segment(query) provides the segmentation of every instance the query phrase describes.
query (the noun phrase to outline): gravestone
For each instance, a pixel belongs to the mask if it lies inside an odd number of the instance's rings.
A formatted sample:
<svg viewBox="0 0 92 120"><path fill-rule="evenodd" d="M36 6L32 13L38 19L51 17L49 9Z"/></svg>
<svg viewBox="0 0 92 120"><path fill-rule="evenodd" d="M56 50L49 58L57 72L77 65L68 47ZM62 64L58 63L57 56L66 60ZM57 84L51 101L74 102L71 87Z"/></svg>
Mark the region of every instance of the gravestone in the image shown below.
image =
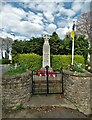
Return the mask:
<svg viewBox="0 0 92 120"><path fill-rule="evenodd" d="M47 67L47 64L50 68L50 47L49 42L50 36L46 35L43 36L44 40L43 51L43 67L44 69L46 65Z"/></svg>

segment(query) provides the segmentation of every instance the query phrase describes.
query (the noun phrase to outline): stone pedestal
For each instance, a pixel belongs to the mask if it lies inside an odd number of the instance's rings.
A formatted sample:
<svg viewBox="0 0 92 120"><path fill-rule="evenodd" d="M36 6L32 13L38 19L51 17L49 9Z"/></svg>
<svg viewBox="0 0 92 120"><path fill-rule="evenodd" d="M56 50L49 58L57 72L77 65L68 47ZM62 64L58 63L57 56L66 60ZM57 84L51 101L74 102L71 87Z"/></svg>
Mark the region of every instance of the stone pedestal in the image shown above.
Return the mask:
<svg viewBox="0 0 92 120"><path fill-rule="evenodd" d="M50 68L50 51L49 38L51 38L47 35L46 35L43 37L44 39L43 52L43 67L44 69L46 65L47 67L47 64Z"/></svg>

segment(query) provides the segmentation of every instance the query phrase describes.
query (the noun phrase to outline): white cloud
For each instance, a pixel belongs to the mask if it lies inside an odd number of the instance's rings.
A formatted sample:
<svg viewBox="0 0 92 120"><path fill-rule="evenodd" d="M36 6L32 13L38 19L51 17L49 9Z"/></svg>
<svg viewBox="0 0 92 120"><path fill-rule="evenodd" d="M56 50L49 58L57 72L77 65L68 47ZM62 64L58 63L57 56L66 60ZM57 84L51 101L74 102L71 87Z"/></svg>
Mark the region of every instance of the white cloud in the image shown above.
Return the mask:
<svg viewBox="0 0 92 120"><path fill-rule="evenodd" d="M87 12L90 10L90 4L91 0L75 0L72 5L72 9L76 12L80 10L81 10L82 13Z"/></svg>
<svg viewBox="0 0 92 120"><path fill-rule="evenodd" d="M76 12L71 9L67 9L69 10L66 10L65 14L70 17L74 16L76 13Z"/></svg>
<svg viewBox="0 0 92 120"><path fill-rule="evenodd" d="M57 22L58 27L61 28L66 28L64 27L72 28L73 22L74 20L76 23L77 19L76 17L72 19L73 18L68 17L67 19L64 19Z"/></svg>
<svg viewBox="0 0 92 120"><path fill-rule="evenodd" d="M30 3L25 6L29 8L32 9L36 9L38 4L35 2L28 2Z"/></svg>
<svg viewBox="0 0 92 120"><path fill-rule="evenodd" d="M58 28L56 31L60 38L64 38L67 32L69 32L69 30L66 26L65 28Z"/></svg>
<svg viewBox="0 0 92 120"><path fill-rule="evenodd" d="M43 12L48 12L53 13L57 10L55 9L56 7L57 6L55 2L52 2L51 4L43 2L39 4L36 4L36 9ZM31 4L31 3L30 2L30 4Z"/></svg>
<svg viewBox="0 0 92 120"><path fill-rule="evenodd" d="M2 23L0 26L1 29L3 29L4 27L5 31L10 32L8 31L17 32L20 34L28 35L36 33L36 34L40 32L42 32L43 28L43 24L42 19L43 19L42 14L39 14L37 15L32 12L30 12L26 13L23 9L13 7L7 4L3 7L3 8L1 12L2 20L0 20L0 23ZM21 21L21 19L26 19L26 22L25 20ZM26 16L26 15L28 15L27 19Z"/></svg>
<svg viewBox="0 0 92 120"><path fill-rule="evenodd" d="M42 35L49 34L47 31L43 31L42 34Z"/></svg>
<svg viewBox="0 0 92 120"><path fill-rule="evenodd" d="M27 17L28 21L30 21L32 23L37 23L43 25L42 18L43 20L43 17L41 13L40 14L36 14L30 11L29 13L28 11L28 19Z"/></svg>
<svg viewBox="0 0 92 120"><path fill-rule="evenodd" d="M55 31L57 27L55 24L49 24L46 29L49 33L51 33Z"/></svg>
<svg viewBox="0 0 92 120"><path fill-rule="evenodd" d="M49 22L53 22L54 21L54 17L55 17L57 12L59 12L59 10L61 7L62 6L65 4L61 2L57 4L56 2L51 2L51 4L48 3L50 2L45 3L47 2L43 2L39 4L39 2L37 3L38 2L34 3L33 2L31 3L30 3L28 7L34 10L37 9L35 10L41 11L48 21Z"/></svg>
<svg viewBox="0 0 92 120"><path fill-rule="evenodd" d="M72 9L76 12L82 9L83 5L83 2L75 2L77 1L73 2L72 7Z"/></svg>
<svg viewBox="0 0 92 120"><path fill-rule="evenodd" d="M30 2L29 8L34 9L35 9L42 12L45 17L48 21L49 22L53 22L54 20L54 15L57 11L57 4L53 2L54 3L50 3L52 4L42 2L42 3L39 4L37 3L32 4L34 3L31 4Z"/></svg>
<svg viewBox="0 0 92 120"><path fill-rule="evenodd" d="M9 28L10 29L17 28L20 23L20 21L24 16L25 18L25 13L22 9L18 8L14 8L11 6L7 4L8 5L3 6L3 8L0 14L1 14L2 18L2 20L0 20L0 23L2 23L2 26L0 26L0 28L3 27L4 28Z"/></svg>
<svg viewBox="0 0 92 120"><path fill-rule="evenodd" d="M4 38L8 38L7 37L14 39L13 40L19 39L17 40L25 40L23 39L29 40L28 37L24 36L22 36L18 35L14 36L11 34L4 31L3 33L2 31L2 35L1 33L0 37Z"/></svg>
<svg viewBox="0 0 92 120"><path fill-rule="evenodd" d="M40 2L40 3L35 1L31 2L25 2L24 4L21 2L19 6L22 6L19 8L15 7L8 3L5 3L2 8L0 14L2 17L2 19L0 19L0 29L4 29L6 32L7 33L4 33L5 36L10 35L7 32L17 32L20 35L16 37L27 38L26 36L31 37L35 36L33 37L41 36L41 34L46 34L44 33L52 34L52 32L56 31L59 35L61 37L65 35L68 29L70 31L72 27L73 21L72 17L73 18L76 15L77 11L82 10L80 9L84 6L79 2L75 2L78 0L75 0L73 4L72 5L71 9L68 9L64 8L64 3L62 3L66 1L63 0L63 2L58 2L60 3L54 2L50 2L49 4L49 1L44 2ZM27 12L22 9L23 7L26 10L27 7ZM85 8L85 10L87 10L87 5ZM85 4L86 5L86 2L84 2ZM69 29L67 28L68 26L69 28ZM57 26L56 24L57 22Z"/></svg>
<svg viewBox="0 0 92 120"><path fill-rule="evenodd" d="M54 22L54 16L50 13L48 12L44 12L44 15L48 21L49 22Z"/></svg>
<svg viewBox="0 0 92 120"><path fill-rule="evenodd" d="M41 24L36 23L32 23L29 21L22 21L20 24L20 28L21 32L25 34L26 32L26 34L29 33L34 32L32 33L36 32L34 33L38 32L41 32L43 30L43 26L39 25Z"/></svg>
<svg viewBox="0 0 92 120"><path fill-rule="evenodd" d="M58 27L64 27L68 25L66 24L68 24L66 20L62 20L57 22Z"/></svg>
<svg viewBox="0 0 92 120"><path fill-rule="evenodd" d="M60 7L62 8L59 10L61 14L65 15L69 17L71 17L75 15L76 13L71 9L65 9L64 7Z"/></svg>
<svg viewBox="0 0 92 120"><path fill-rule="evenodd" d="M81 13L85 13L90 11L92 8L90 8L90 2L86 2L88 1L86 0L83 5L82 10L81 8Z"/></svg>

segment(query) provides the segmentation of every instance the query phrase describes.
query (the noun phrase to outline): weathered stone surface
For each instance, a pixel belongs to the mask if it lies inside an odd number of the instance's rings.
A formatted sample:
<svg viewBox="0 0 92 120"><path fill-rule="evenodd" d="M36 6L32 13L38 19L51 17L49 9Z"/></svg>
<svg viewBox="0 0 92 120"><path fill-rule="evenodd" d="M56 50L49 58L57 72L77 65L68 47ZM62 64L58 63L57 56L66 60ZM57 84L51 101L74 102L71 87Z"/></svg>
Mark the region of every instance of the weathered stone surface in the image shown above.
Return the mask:
<svg viewBox="0 0 92 120"><path fill-rule="evenodd" d="M91 88L90 84L92 81L92 74L88 73L76 74L74 75L72 72L66 71L64 73L64 93L66 98L76 105L76 106L80 112L84 112L82 113L89 115L87 114L92 114L91 108L92 110L91 105L92 101L91 100L91 90L90 92Z"/></svg>
<svg viewBox="0 0 92 120"><path fill-rule="evenodd" d="M25 106L29 100L30 100L32 87L31 74L32 73L28 72L26 73L12 77L7 76L3 76L2 83L2 96L3 108L5 109L12 108L16 108L16 105L21 103L21 101L24 106Z"/></svg>
<svg viewBox="0 0 92 120"><path fill-rule="evenodd" d="M48 65L50 68L50 49L49 40L49 36L47 34L45 37L44 35L44 39L43 52L43 68Z"/></svg>

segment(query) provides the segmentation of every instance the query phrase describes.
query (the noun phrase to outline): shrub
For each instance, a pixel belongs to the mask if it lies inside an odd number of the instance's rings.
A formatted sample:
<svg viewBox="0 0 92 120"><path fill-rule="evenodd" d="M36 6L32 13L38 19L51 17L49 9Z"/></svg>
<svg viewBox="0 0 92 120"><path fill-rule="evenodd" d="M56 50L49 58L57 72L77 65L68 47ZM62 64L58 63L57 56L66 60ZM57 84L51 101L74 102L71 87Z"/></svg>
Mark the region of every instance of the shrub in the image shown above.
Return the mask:
<svg viewBox="0 0 92 120"><path fill-rule="evenodd" d="M24 107L22 103L20 103L16 105L16 110L20 110L24 109Z"/></svg>
<svg viewBox="0 0 92 120"><path fill-rule="evenodd" d="M8 58L3 58L1 62L3 64L9 64L10 62Z"/></svg>
<svg viewBox="0 0 92 120"><path fill-rule="evenodd" d="M21 65L23 65L21 66L25 65L26 69L31 70L37 70L41 68L41 56L40 56L36 54L32 53L33 54L19 54L16 56L15 57L13 60L15 61L13 62L16 62Z"/></svg>
<svg viewBox="0 0 92 120"><path fill-rule="evenodd" d="M68 69L70 64L71 64L71 55L52 55L52 68L55 70L59 69L58 70L64 69L64 70ZM83 64L84 66L84 60L83 56L79 55L75 55L74 58L74 64L79 63Z"/></svg>
<svg viewBox="0 0 92 120"><path fill-rule="evenodd" d="M42 65L41 61L42 57L36 54L32 53L33 54L19 54L13 58L13 61L18 63L19 64L23 66L25 66L26 69L31 70L35 70L35 71L40 69L42 66ZM65 70L69 68L69 66L71 63L71 55L51 55L51 66L53 69L54 70L61 70L61 68ZM84 66L84 60L83 56L79 55L75 55L74 58L74 64L79 63L83 64Z"/></svg>
<svg viewBox="0 0 92 120"><path fill-rule="evenodd" d="M51 58L52 62L52 68L55 70L60 70L62 66L61 57L61 55L53 55L51 56L52 60Z"/></svg>
<svg viewBox="0 0 92 120"><path fill-rule="evenodd" d="M84 66L85 62L84 57L81 55L75 55L74 58L74 64L79 63L83 64Z"/></svg>
<svg viewBox="0 0 92 120"><path fill-rule="evenodd" d="M26 72L26 68L25 65L20 65L16 68L16 70L14 66L9 66L8 71L7 70L6 74L12 76L13 75L20 74Z"/></svg>
<svg viewBox="0 0 92 120"><path fill-rule="evenodd" d="M77 63L73 65L71 69L71 71L76 72L80 72L81 73L85 72L84 66L80 63Z"/></svg>

